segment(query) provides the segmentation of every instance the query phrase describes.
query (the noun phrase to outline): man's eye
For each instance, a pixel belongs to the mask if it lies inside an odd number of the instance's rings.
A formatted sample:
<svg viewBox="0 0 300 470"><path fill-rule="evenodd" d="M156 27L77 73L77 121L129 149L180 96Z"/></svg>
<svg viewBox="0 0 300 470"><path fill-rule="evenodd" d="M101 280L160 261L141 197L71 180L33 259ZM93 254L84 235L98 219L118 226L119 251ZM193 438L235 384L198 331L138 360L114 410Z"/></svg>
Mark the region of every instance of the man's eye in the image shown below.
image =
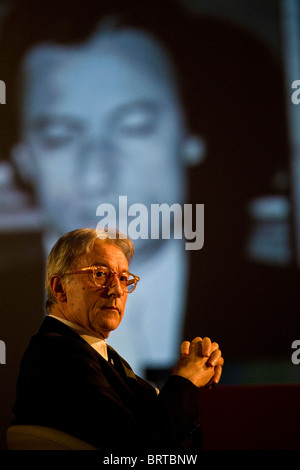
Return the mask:
<svg viewBox="0 0 300 470"><path fill-rule="evenodd" d="M119 124L119 131L121 135L130 137L139 136L145 136L153 132L155 128L155 122L154 118L150 113L138 112L134 112L122 118Z"/></svg>
<svg viewBox="0 0 300 470"><path fill-rule="evenodd" d="M107 273L104 271L97 271L96 273L96 277L99 278L105 279L107 277Z"/></svg>
<svg viewBox="0 0 300 470"><path fill-rule="evenodd" d="M120 275L120 282L125 283L129 282L128 281L128 277L126 275L122 275L121 277Z"/></svg>
<svg viewBox="0 0 300 470"><path fill-rule="evenodd" d="M36 124L35 129L35 133L41 144L45 148L52 150L58 149L65 146L72 144L80 133L80 129L75 125L67 125L56 123L41 122Z"/></svg>
<svg viewBox="0 0 300 470"><path fill-rule="evenodd" d="M46 132L41 135L41 141L44 147L46 147L50 149L57 149L64 146L68 145L74 141L74 136L72 133L64 132Z"/></svg>
<svg viewBox="0 0 300 470"><path fill-rule="evenodd" d="M43 139L43 146L48 148L52 150L57 149L70 144L72 141L72 139L68 136L69 137L63 136L65 137L60 136L62 137L57 138L59 137L53 138L54 137L48 138L48 137Z"/></svg>

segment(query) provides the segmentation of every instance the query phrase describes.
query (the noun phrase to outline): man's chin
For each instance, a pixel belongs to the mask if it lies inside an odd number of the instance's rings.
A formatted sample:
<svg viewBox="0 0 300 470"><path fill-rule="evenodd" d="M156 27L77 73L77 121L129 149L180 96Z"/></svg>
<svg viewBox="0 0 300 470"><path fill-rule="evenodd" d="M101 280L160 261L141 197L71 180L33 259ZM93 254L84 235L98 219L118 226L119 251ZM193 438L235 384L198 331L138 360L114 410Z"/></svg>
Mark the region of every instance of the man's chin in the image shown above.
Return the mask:
<svg viewBox="0 0 300 470"><path fill-rule="evenodd" d="M117 329L120 323L120 320L118 319L108 319L105 323L100 326L102 327L97 328L97 332L99 336L99 337L108 338L109 334L113 331Z"/></svg>

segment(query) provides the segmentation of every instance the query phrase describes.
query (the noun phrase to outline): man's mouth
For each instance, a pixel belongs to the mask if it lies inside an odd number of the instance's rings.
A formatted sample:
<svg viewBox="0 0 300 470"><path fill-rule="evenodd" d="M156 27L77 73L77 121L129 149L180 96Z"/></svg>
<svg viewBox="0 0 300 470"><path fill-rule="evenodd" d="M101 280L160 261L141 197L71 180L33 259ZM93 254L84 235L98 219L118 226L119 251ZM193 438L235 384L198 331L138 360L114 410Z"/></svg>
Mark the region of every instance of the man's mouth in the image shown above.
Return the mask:
<svg viewBox="0 0 300 470"><path fill-rule="evenodd" d="M105 306L101 308L105 309L118 312L119 314L119 308L115 306Z"/></svg>

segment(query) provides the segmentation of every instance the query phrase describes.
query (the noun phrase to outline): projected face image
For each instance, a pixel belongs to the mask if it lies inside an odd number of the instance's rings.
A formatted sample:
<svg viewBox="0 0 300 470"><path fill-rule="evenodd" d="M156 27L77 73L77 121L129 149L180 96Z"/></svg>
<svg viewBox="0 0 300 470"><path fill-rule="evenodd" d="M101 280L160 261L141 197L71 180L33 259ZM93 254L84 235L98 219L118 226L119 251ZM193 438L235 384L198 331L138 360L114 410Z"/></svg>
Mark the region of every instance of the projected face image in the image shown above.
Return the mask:
<svg viewBox="0 0 300 470"><path fill-rule="evenodd" d="M35 187L39 202L46 215L48 225L62 232L94 222L97 206L106 202L117 206L119 195L128 195L128 205L138 202L144 204L182 202L185 193L184 162L185 147L189 140L185 126L183 110L177 92L174 74L169 60L160 45L145 33L127 29L118 31L101 31L82 46L39 45L26 56L24 64L25 89L23 107L23 134L21 144L16 147L17 160L25 167Z"/></svg>

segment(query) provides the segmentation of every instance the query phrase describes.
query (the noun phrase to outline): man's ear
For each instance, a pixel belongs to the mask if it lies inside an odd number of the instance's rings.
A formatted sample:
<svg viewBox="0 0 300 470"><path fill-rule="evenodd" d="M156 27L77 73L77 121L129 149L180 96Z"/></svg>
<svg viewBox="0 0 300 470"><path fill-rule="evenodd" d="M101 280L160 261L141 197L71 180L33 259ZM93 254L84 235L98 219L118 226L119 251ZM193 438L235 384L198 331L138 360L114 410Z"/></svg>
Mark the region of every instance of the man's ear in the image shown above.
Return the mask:
<svg viewBox="0 0 300 470"><path fill-rule="evenodd" d="M14 145L11 152L11 156L12 160L16 167L19 174L24 181L31 184L35 182L37 177L35 169L35 165L33 159L29 146L25 143L21 142L15 145Z"/></svg>
<svg viewBox="0 0 300 470"><path fill-rule="evenodd" d="M206 143L202 137L195 134L190 134L185 137L182 148L182 156L184 164L188 166L193 166L202 163L205 158L206 154Z"/></svg>
<svg viewBox="0 0 300 470"><path fill-rule="evenodd" d="M57 302L66 302L67 300L67 296L61 279L62 278L57 275L53 275L50 280L50 286L52 293L55 298Z"/></svg>

